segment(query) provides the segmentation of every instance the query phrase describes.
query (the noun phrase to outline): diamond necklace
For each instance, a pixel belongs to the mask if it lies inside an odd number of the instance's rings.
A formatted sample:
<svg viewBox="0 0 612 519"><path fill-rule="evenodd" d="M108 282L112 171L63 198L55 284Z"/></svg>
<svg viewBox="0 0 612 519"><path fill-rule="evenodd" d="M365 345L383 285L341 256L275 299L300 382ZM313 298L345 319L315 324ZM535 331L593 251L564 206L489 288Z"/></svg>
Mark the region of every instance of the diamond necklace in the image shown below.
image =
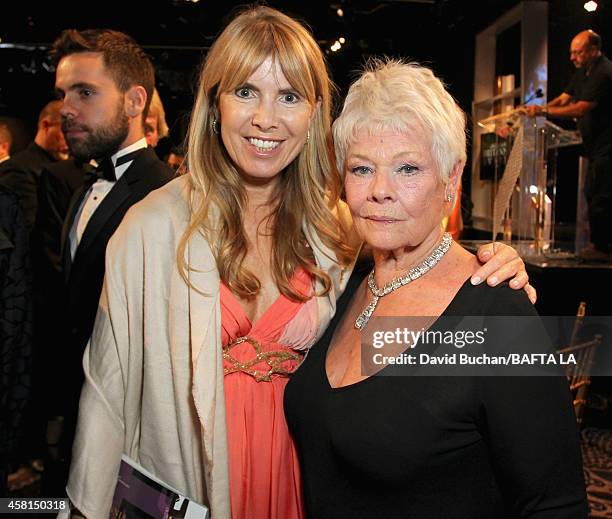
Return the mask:
<svg viewBox="0 0 612 519"><path fill-rule="evenodd" d="M373 295L373 298L363 311L357 318L354 325L356 329L361 330L368 322L376 308L380 298L404 286L420 277L426 273L440 261L449 249L452 241L452 236L448 233L444 233L442 240L436 248L423 262L409 270L405 275L396 278L385 284L383 288L378 288L374 278L375 269L372 270L368 277L368 286Z"/></svg>

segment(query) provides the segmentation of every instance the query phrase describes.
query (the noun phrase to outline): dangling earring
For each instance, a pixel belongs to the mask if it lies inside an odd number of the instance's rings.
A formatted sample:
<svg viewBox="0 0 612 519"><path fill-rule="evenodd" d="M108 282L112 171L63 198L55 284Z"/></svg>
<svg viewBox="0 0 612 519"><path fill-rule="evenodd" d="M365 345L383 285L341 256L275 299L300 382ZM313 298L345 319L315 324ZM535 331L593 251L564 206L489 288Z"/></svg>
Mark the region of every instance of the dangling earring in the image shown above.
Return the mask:
<svg viewBox="0 0 612 519"><path fill-rule="evenodd" d="M307 134L307 138L305 142L305 144L308 144L310 137L310 132L308 128Z"/></svg>
<svg viewBox="0 0 612 519"><path fill-rule="evenodd" d="M454 197L451 193L447 193L446 198L446 199L448 202L452 202Z"/></svg>
<svg viewBox="0 0 612 519"><path fill-rule="evenodd" d="M211 125L213 133L215 134L219 134L218 124L216 118L213 118Z"/></svg>

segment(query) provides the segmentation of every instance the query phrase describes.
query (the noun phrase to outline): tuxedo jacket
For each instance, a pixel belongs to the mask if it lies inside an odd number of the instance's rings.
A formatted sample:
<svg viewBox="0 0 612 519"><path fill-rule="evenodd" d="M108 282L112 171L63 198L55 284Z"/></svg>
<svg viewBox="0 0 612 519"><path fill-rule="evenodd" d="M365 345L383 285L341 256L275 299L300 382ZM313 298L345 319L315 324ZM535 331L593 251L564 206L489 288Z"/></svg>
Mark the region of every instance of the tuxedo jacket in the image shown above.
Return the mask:
<svg viewBox="0 0 612 519"><path fill-rule="evenodd" d="M63 283L62 266L63 261L61 248L63 228L72 199L76 192L83 186L87 170L94 167L72 159L55 163L43 169L39 182L38 203L37 215L32 235L32 246L35 265L37 261L41 263L40 276L42 282L49 276L59 277L60 287Z"/></svg>
<svg viewBox="0 0 612 519"><path fill-rule="evenodd" d="M158 159L152 148L145 148L134 160L105 197L88 222L76 251L74 259L71 259L69 233L88 189L85 185L76 191L69 205L62 232L62 257L64 281L63 335L60 346L63 351L61 356L67 393L65 397L68 408L62 414L68 418L74 418L78 404L78 398L83 379L81 360L86 345L92 332L101 292L105 270L105 254L107 243L121 222L128 209L134 204L142 199L151 191L160 187L173 178L174 174L173 170Z"/></svg>
<svg viewBox="0 0 612 519"><path fill-rule="evenodd" d="M0 166L0 184L17 195L23 211L28 230L32 230L36 217L38 202L38 185L43 169L57 161L45 150L34 142L31 142L28 147L13 156Z"/></svg>

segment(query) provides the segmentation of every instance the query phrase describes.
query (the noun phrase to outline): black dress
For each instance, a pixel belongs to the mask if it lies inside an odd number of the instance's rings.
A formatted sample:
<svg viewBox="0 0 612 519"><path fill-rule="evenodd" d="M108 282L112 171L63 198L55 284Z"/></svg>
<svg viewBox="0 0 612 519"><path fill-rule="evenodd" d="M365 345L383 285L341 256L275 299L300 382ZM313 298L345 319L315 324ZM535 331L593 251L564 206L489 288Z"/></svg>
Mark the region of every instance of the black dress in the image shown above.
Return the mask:
<svg viewBox="0 0 612 519"><path fill-rule="evenodd" d="M290 430L296 442L302 469L307 517L319 519L368 518L475 519L479 518L530 517L557 519L588 517L577 427L566 381L560 377L372 377L351 385L334 389L329 384L325 369L326 353L335 328L346 310L352 294L370 269L363 268L355 270L327 332L312 349L287 386L285 394L285 411ZM507 285L491 288L485 285L474 287L467 281L442 315L533 315L535 311L522 291L513 291Z"/></svg>

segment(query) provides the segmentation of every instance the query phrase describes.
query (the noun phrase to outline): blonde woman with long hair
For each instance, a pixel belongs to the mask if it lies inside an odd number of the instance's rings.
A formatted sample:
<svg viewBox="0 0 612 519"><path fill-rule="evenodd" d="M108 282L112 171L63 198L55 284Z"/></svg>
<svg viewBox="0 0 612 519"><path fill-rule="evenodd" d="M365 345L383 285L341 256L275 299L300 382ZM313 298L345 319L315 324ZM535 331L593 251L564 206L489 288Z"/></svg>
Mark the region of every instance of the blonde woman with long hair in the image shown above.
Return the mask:
<svg viewBox="0 0 612 519"><path fill-rule="evenodd" d="M303 516L300 475L295 450L286 426L282 407L285 384L311 345L325 330L351 271L358 245L351 232L351 223L340 201L341 181L335 165L331 135L331 85L322 53L309 32L298 22L269 7L254 7L237 16L215 41L203 66L188 138L187 173L131 209L107 248L106 277L95 329L84 358L85 380L68 490L72 503L88 518L108 517L121 454L127 454L178 491L211 507L213 518L298 518ZM526 275L513 249L503 248L479 273L482 280L494 271L500 279L514 275L517 286L526 284Z"/></svg>

